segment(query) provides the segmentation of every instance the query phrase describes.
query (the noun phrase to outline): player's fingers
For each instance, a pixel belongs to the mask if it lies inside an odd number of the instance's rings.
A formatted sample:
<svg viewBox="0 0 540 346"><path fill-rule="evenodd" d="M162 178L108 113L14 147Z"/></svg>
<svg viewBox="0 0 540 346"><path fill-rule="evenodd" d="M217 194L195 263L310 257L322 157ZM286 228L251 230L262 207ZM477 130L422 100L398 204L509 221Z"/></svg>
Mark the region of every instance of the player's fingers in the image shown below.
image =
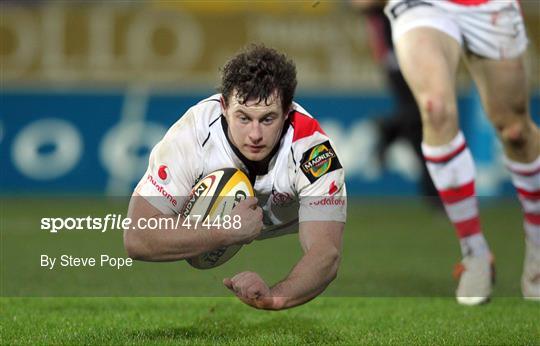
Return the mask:
<svg viewBox="0 0 540 346"><path fill-rule="evenodd" d="M246 296L250 299L257 299L264 294L266 288L266 284L264 282L257 273L253 272L249 272L246 276L244 280L246 285Z"/></svg>
<svg viewBox="0 0 540 346"><path fill-rule="evenodd" d="M258 299L262 294L262 288L260 284L261 283L255 283L247 288L246 293L246 297L249 299Z"/></svg>
<svg viewBox="0 0 540 346"><path fill-rule="evenodd" d="M241 297L242 295L241 290L242 292L241 286L232 282L231 283L230 287L228 287L230 291L234 293L237 297Z"/></svg>
<svg viewBox="0 0 540 346"><path fill-rule="evenodd" d="M245 286L245 276L249 273L247 272L242 272L238 274L237 274L231 279L231 283L232 289L235 293L237 296L244 295L243 290Z"/></svg>
<svg viewBox="0 0 540 346"><path fill-rule="evenodd" d="M233 283L240 283L244 278L246 276L250 273L246 271L236 274L232 279Z"/></svg>
<svg viewBox="0 0 540 346"><path fill-rule="evenodd" d="M262 220L263 215L263 211L261 207L260 206L256 206L256 208L254 209L256 213L257 217L258 220Z"/></svg>
<svg viewBox="0 0 540 346"><path fill-rule="evenodd" d="M241 202L246 209L254 209L257 207L258 199L255 197L248 197L243 201Z"/></svg>
<svg viewBox="0 0 540 346"><path fill-rule="evenodd" d="M254 209L257 207L257 202L258 202L257 198L253 197L247 197L247 198L238 203L238 204L233 210L241 211L245 210Z"/></svg>
<svg viewBox="0 0 540 346"><path fill-rule="evenodd" d="M250 277L244 277L239 286L240 288L240 292L239 292L242 297L248 297L248 291L251 285L249 278Z"/></svg>
<svg viewBox="0 0 540 346"><path fill-rule="evenodd" d="M262 224L263 216L263 212L261 207L258 206L254 209L250 210L250 212L247 217L251 220L258 223L261 222Z"/></svg>
<svg viewBox="0 0 540 346"><path fill-rule="evenodd" d="M250 287L254 285L260 285L262 280L257 273L253 272L246 272L245 276L243 276L244 285L247 287Z"/></svg>
<svg viewBox="0 0 540 346"><path fill-rule="evenodd" d="M257 206L258 199L255 197L247 197L244 202L247 207L250 208L255 209Z"/></svg>
<svg viewBox="0 0 540 346"><path fill-rule="evenodd" d="M253 272L244 272L239 281L240 282L241 290L241 295L249 298L251 290L257 290L258 284L260 287L260 281L257 274Z"/></svg>
<svg viewBox="0 0 540 346"><path fill-rule="evenodd" d="M233 283L231 279L229 278L224 278L223 281L223 283L228 289L233 290Z"/></svg>
<svg viewBox="0 0 540 346"><path fill-rule="evenodd" d="M245 278L248 280L249 280L250 284L253 283L260 282L261 279L260 278L258 274L254 272L249 272L249 270L246 274Z"/></svg>
<svg viewBox="0 0 540 346"><path fill-rule="evenodd" d="M236 296L240 297L243 294L241 293L242 289L240 285L236 284L233 283L232 290Z"/></svg>

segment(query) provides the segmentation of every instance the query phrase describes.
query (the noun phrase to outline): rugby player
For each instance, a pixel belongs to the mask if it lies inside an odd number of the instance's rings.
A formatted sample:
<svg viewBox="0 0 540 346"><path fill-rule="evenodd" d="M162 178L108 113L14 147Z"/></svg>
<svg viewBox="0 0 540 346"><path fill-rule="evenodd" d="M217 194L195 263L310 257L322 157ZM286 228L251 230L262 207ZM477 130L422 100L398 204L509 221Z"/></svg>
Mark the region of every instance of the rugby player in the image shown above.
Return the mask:
<svg viewBox="0 0 540 346"><path fill-rule="evenodd" d="M129 208L131 218L168 218L178 214L196 182L209 173L222 168L235 167L245 172L253 185L256 196L240 202L232 212L241 217L241 229L222 229L218 227L195 229L182 226L171 231L125 230L124 243L129 256L135 259L149 261L173 261L187 259L226 246L249 243L256 239L265 239L298 231L303 256L283 280L270 287L256 272L242 272L222 282L245 303L256 308L276 310L293 307L308 301L319 295L336 276L340 262L343 229L346 219L346 192L343 169L331 141L314 118L293 100L297 83L295 64L284 55L272 49L259 45L252 45L232 58L223 68L220 94L213 95L190 108L169 130L165 136L152 150L147 171L134 191Z"/></svg>
<svg viewBox="0 0 540 346"><path fill-rule="evenodd" d="M459 127L456 100L456 73L461 55L477 86L484 109L496 130L504 148L505 160L524 210L524 220L526 251L521 285L524 298L540 299L540 131L529 115L526 71L523 57L528 42L519 2L514 0L389 0L385 9L392 25L392 32L399 64L420 108L423 125L423 154L429 171L460 241L463 258L460 267L460 279L456 292L457 302L467 305L475 305L487 302L492 291L493 257L482 232L475 193L475 166L464 137Z"/></svg>

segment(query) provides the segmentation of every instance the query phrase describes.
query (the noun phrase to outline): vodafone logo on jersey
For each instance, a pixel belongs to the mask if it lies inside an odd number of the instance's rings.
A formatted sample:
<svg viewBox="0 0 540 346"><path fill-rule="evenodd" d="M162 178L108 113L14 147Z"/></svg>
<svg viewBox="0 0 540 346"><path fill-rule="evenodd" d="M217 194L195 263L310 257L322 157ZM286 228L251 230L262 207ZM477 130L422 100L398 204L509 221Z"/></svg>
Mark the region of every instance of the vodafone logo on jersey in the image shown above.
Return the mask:
<svg viewBox="0 0 540 346"><path fill-rule="evenodd" d="M149 174L147 178L147 179L156 189L160 194L164 197L175 207L176 207L178 202L177 201L175 197L173 196L161 185L158 182L153 176ZM158 178L161 179L161 177Z"/></svg>
<svg viewBox="0 0 540 346"><path fill-rule="evenodd" d="M345 204L345 198L337 198L333 196L329 197L324 197L310 203L311 206L344 206Z"/></svg>
<svg viewBox="0 0 540 346"><path fill-rule="evenodd" d="M168 167L165 165L161 165L158 170L158 174L157 172L159 179L163 182L161 183L167 184L170 182L170 178L169 171Z"/></svg>

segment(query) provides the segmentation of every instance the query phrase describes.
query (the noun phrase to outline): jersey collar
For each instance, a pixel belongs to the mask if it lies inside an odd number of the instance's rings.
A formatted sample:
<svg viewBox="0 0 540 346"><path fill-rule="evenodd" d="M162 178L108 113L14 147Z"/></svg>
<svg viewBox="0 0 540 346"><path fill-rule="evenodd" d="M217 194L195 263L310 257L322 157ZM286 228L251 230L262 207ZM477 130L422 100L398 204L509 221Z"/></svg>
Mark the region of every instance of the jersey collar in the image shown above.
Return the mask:
<svg viewBox="0 0 540 346"><path fill-rule="evenodd" d="M221 121L222 129L227 140L232 150L247 168L250 181L254 183L256 176L261 175L266 175L268 172L270 162L275 155L278 151L280 147L282 138L285 134L290 123L288 117L286 120L283 127L280 137L275 146L269 154L263 160L257 161L250 160L243 155L240 151L231 141L228 135L228 124L223 114L221 116Z"/></svg>

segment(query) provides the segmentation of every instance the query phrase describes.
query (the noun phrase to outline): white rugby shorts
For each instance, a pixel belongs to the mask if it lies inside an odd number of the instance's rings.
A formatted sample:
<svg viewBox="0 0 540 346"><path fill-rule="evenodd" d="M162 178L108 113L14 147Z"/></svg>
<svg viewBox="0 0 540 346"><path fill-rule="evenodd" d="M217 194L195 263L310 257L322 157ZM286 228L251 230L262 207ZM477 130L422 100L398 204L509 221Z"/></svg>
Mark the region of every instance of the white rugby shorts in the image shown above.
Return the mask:
<svg viewBox="0 0 540 346"><path fill-rule="evenodd" d="M445 0L390 0L385 9L386 14L391 21L393 38L396 43L402 35L412 29L420 27L429 27L441 31L455 39L463 49L476 55L496 60L510 59L520 56L526 49L528 41L520 6L517 0L492 0L482 5L461 5Z"/></svg>

